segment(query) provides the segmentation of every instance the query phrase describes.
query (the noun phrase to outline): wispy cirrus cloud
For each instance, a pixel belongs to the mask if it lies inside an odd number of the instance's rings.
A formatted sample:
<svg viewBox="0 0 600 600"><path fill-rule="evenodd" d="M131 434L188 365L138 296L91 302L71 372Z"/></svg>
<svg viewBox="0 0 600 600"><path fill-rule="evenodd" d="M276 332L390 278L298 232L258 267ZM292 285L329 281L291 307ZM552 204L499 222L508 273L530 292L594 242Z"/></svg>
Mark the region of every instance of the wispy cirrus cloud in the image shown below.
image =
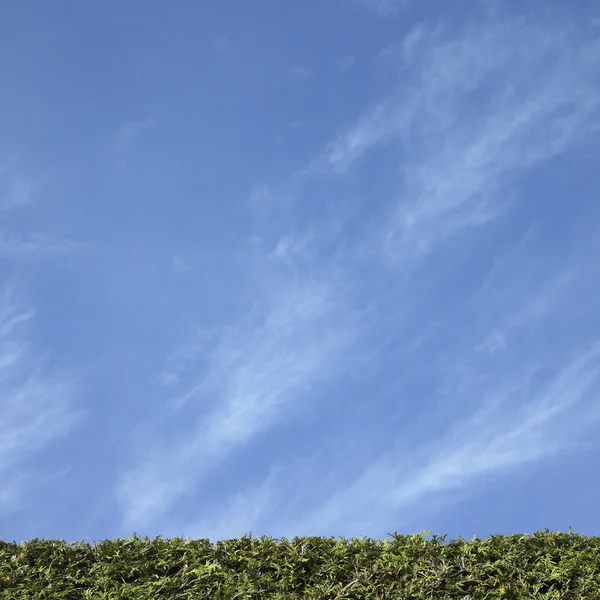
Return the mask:
<svg viewBox="0 0 600 600"><path fill-rule="evenodd" d="M196 518L190 522L186 522L184 528L187 535L195 539L202 538L207 538L213 541L239 537L240 532L250 532L260 522L264 520L267 513L281 502L282 495L281 476L284 468L278 466L271 469L269 474L265 480L257 486L248 491L244 490L237 492L231 499L226 501L216 520L213 516ZM170 529L177 532L177 524L173 524Z"/></svg>
<svg viewBox="0 0 600 600"><path fill-rule="evenodd" d="M472 415L455 423L442 441L416 449L407 444L396 444L395 450L369 467L352 483L332 496L314 511L288 527L297 531L315 530L336 532L342 523L367 518L367 526L385 535L385 528L395 514L410 510L414 512L427 501L434 502L443 493L446 507L452 502L452 493L462 491L484 475L501 476L555 454L576 451L589 442L581 436L597 427L600 416L597 406L600 389L600 346L594 345L576 358L538 391L527 377L498 391L487 390L483 406ZM418 464L407 470L405 465Z"/></svg>
<svg viewBox="0 0 600 600"><path fill-rule="evenodd" d="M31 259L42 259L78 249L82 248L82 244L71 240L54 240L44 235L33 235L26 238L6 235L0 232L0 259L20 260Z"/></svg>
<svg viewBox="0 0 600 600"><path fill-rule="evenodd" d="M574 300L590 293L589 282L597 279L600 269L592 265L574 272L566 262L550 272L555 279L542 280L528 287L506 281L504 273L494 275L495 285L485 284L471 309L474 319L481 319L473 333L465 341L455 336L455 345L429 367L429 376L441 383L431 389L430 398L414 398L409 390L399 389L400 406L411 400L421 402L422 410L391 438L387 451L371 457L362 471L359 462L349 469L358 473L341 482L335 471L348 471L351 454L337 457L329 449L320 451L332 461L314 461L318 451L311 457L295 458L257 485L249 487L234 503L220 508L214 517L223 525L215 529L209 517L197 522L185 522L186 530L200 537L209 531L211 539L218 539L221 531L238 532L253 530L277 536L306 535L343 535L352 527L382 535L389 532L388 523L407 524L410 517L440 503L447 507L459 498L477 493L479 481L505 477L553 457L588 449L600 424L600 347L598 341L567 347L561 352L540 352L531 338L537 339L538 331L553 330L553 321L568 319L569 307ZM508 296L505 307L491 319L484 307L494 301L494 291L504 286ZM430 352L446 339L439 334L423 347ZM398 364L399 369L419 368L419 359ZM489 353L492 334L502 339L502 344ZM331 424L330 437L341 433ZM419 437L424 428L431 433L423 439ZM521 298L526 290L534 299ZM514 257L509 264L513 269L517 263ZM331 477L337 484L325 483ZM382 424L382 435L389 429ZM407 318L419 318L412 312ZM301 493L297 482L303 481ZM319 489L324 495L310 492ZM357 437L357 431L346 433ZM591 340L598 340L592 331Z"/></svg>
<svg viewBox="0 0 600 600"><path fill-rule="evenodd" d="M35 196L40 190L39 182L28 176L23 175L15 164L9 164L0 169L0 260L9 263L17 261L45 259L60 254L82 248L83 244L70 239L54 238L41 232L24 234L15 232L15 228L10 225L10 217L21 210L35 210Z"/></svg>
<svg viewBox="0 0 600 600"><path fill-rule="evenodd" d="M426 253L434 242L453 235L455 230L487 223L508 208L512 200L507 184L526 170L558 155L590 132L590 124L598 115L598 53L600 46L598 39L579 40L577 29L552 22L535 24L523 18L501 21L490 19L469 27L459 37L441 26L428 32L420 25L386 55L398 71L400 83L389 98L378 102L361 117L356 125L333 141L325 152L309 165L307 172L346 172L367 152L392 143L399 144L398 158L402 165L403 182L399 186L397 206L385 218L386 224L383 236L390 252L398 256ZM461 110L468 104L470 111Z"/></svg>
<svg viewBox="0 0 600 600"><path fill-rule="evenodd" d="M593 499L600 489L585 470L599 461L600 299L600 175L600 33L591 3L549 3L533 8L517 2L476 3L335 0L326 6L309 2L269 20L268 9L245 16L216 2L176 12L147 5L142 28L129 10L117 22L98 18L90 35L64 37L65 27L89 32L89 14L46 20L37 8L15 9L9 25L0 20L0 32L14 51L7 62L0 156L0 273L7 282L18 276L19 289L0 286L0 530L8 537L114 537L133 533L220 538L242 535L380 535L421 522L429 529L465 534L569 525L597 533Z"/></svg>
<svg viewBox="0 0 600 600"><path fill-rule="evenodd" d="M259 253L255 308L216 333L189 361L197 373L178 399L177 407L195 424L175 443L166 435L158 451L144 454L142 436L138 460L123 472L117 489L127 525L157 523L223 460L258 436L294 419L300 402L312 407L310 392L330 377L350 376L361 352L386 364L385 376L399 381L396 401L382 411L382 432L372 432L370 464L326 491L327 499L306 497L298 506L297 531L328 532L345 522L380 528L400 509L417 508L428 495L464 488L479 476L511 472L559 452L573 450L571 439L596 425L595 399L598 392L599 354L593 329L561 351L528 353L529 334L568 314L564 306L580 297L591 272L550 263L541 246L533 245L529 267L539 278L507 276L511 269L523 267L509 251L515 243L512 234L498 240L494 256L509 254L508 271L493 272L493 264L478 265L477 257L491 251L482 240L469 234L503 221L517 228L531 225L517 181L556 157L570 152L594 134L591 124L598 116L599 39L582 36L575 25L524 17L500 18L498 14L460 26L418 27L383 57L399 74L397 87L363 114L302 171L297 195L308 194L300 185L342 181L360 172L368 181L375 154L395 167L393 183L377 202L358 198L365 224L357 227L345 213L324 225L322 209L309 216L322 234L316 240L293 231ZM297 483L293 459L285 475L280 471L247 491L254 509L244 512L241 498L213 515L230 536L240 532L224 526L229 521L250 528L270 511L270 528L284 527L271 493L275 480L292 490ZM376 450L395 419L416 398L425 414L414 417L396 437L410 439L414 445L391 442L385 451ZM304 489L311 490L341 464L323 462L304 472ZM436 444L409 435L413 422L446 428ZM418 393L402 383L412 372L428 374ZM455 273L466 260L475 263L473 274L461 279ZM363 321L365 305L378 319ZM384 355L382 339L396 338ZM345 434L332 424L328 436ZM365 339L379 342L365 351ZM498 302L498 289L504 289L503 302ZM445 411L438 402L450 397ZM524 351L508 354L521 343Z"/></svg>
<svg viewBox="0 0 600 600"><path fill-rule="evenodd" d="M417 259L467 228L482 226L506 213L507 205L524 203L510 185L524 173L587 140L599 110L598 39L583 38L572 25L542 24L524 18L470 27L462 36L449 35L439 28L429 35L420 27L399 47L400 71L411 83L362 117L356 127L336 140L321 158L332 170L342 173L373 148L399 140L403 166L399 197L382 228L394 265L411 269ZM553 320L569 314L569 303L594 292L585 286L598 270L559 263L550 269L543 284L515 277L524 264L511 259L511 276L494 282L471 308L470 316L491 329L483 346L506 352L508 336L525 344L526 350L513 361L499 363L506 371L497 372L496 357L482 365L467 346L456 358L462 369L471 363L474 368L463 378L447 366L435 370L452 383L456 433L451 435L419 466L403 475L391 465L413 460L420 450L408 447L392 452L304 521L325 529L369 511L388 515L409 507L417 507L429 494L467 487L477 476L510 471L558 452L573 450L574 440L597 427L600 366L598 348L592 333L590 346L571 350L575 357L556 377L539 382L539 372L548 369L548 354L530 345L528 333L552 329ZM459 415L479 399L483 407L471 417ZM584 242L575 265L585 265L590 244ZM523 300L516 306L505 303L513 290ZM503 300L493 318L488 312L488 305ZM356 498L356 503L346 511L348 497ZM507 371L514 383L503 386ZM371 492L384 489L390 492L382 497ZM532 251L536 263L546 258ZM490 374L482 382L480 373Z"/></svg>
<svg viewBox="0 0 600 600"><path fill-rule="evenodd" d="M221 331L203 355L196 352L192 358L193 371L203 364L197 382L175 399L172 409L194 415L195 427L176 444L166 438L159 457L147 454L140 465L123 471L117 493L125 508L125 522L129 525L151 522L160 516L188 490L196 486L225 458L257 436L290 419L294 414L308 410L312 388L319 383L341 375L347 367L348 355L360 332L360 315L348 310L352 289L331 270L328 276L289 276L288 269L293 272L298 264L289 265L290 253L282 258L280 242L270 254L276 264L287 265L259 269L255 274L263 287L250 311L240 320ZM311 240L304 239L298 247L311 246ZM260 262L269 261L269 256L261 254ZM143 436L139 443L141 447L148 443ZM206 407L198 416L198 406ZM277 274L280 268L286 275Z"/></svg>
<svg viewBox="0 0 600 600"><path fill-rule="evenodd" d="M45 447L58 440L67 432L75 427L85 415L85 411L76 405L77 381L68 373L52 372L36 354L31 344L27 341L26 330L34 316L34 312L21 306L13 287L5 285L0 290L0 407L3 415L0 421L0 473L3 483L3 490L0 496L0 512L5 513L15 509L24 499L24 495L32 493L36 486L33 475L28 468L27 462Z"/></svg>

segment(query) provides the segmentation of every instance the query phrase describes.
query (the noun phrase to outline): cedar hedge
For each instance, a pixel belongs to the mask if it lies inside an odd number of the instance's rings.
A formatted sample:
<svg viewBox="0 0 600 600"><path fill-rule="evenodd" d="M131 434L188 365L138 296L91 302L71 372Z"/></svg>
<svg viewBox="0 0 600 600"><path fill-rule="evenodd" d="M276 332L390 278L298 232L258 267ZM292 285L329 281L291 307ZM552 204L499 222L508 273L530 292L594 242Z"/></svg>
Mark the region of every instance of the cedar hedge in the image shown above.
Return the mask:
<svg viewBox="0 0 600 600"><path fill-rule="evenodd" d="M279 541L269 537L253 538L251 533L240 538L212 543L207 539L193 540L138 537L101 541L92 546L84 542L68 544L62 540L36 539L19 544L0 541L0 599L5 600L154 600L158 599L181 600L203 599L226 600L275 599L388 600L455 599L459 600L526 599L565 600L600 599L600 537L587 537L574 533L551 532L547 530L530 535L495 535L483 540L475 537L470 542L461 538L445 543L446 536L427 539L428 531L408 536L391 533L391 539L296 537Z"/></svg>

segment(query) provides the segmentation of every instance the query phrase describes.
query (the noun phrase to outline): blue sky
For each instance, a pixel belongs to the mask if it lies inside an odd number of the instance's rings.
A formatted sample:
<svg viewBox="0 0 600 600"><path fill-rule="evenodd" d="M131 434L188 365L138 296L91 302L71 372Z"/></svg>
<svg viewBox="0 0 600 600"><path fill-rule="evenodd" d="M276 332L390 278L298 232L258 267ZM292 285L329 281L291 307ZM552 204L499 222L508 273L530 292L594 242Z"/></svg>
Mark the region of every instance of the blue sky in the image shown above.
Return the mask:
<svg viewBox="0 0 600 600"><path fill-rule="evenodd" d="M78 542L139 535L223 539L244 535L377 537L426 530L454 538L552 529L600 536L600 485L592 473L600 460L600 8L597 3L353 0L164 2L24 0L0 8L0 70L2 77L0 124L0 538L11 541L46 537Z"/></svg>

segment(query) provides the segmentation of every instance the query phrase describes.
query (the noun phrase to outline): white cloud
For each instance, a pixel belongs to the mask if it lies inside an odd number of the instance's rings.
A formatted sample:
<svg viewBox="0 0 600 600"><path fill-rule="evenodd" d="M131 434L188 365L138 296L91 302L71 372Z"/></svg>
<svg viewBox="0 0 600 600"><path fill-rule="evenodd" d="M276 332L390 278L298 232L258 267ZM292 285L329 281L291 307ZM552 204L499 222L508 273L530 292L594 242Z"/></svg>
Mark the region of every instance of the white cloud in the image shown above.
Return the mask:
<svg viewBox="0 0 600 600"><path fill-rule="evenodd" d="M400 144L403 181L393 213L385 217L385 231L375 234L383 237L389 256L406 264L458 230L485 224L504 212L514 199L506 190L506 184L523 170L552 158L591 133L589 123L598 113L600 98L597 93L600 62L600 42L580 39L577 31L567 26L517 19L473 24L460 36L439 27L427 32L423 26L417 28L390 54L401 78L397 89L386 99L377 102L348 131L337 138L307 169L307 174L328 171L345 173L368 151L396 141Z"/></svg>
<svg viewBox="0 0 600 600"><path fill-rule="evenodd" d="M15 261L43 258L60 253L68 252L82 247L80 243L67 239L53 239L42 233L32 234L24 236L12 234L0 229L0 260ZM19 208L27 207L32 204L34 193L38 191L38 182L29 177L25 177L20 174L16 164L12 162L0 169L0 217L3 211L9 213Z"/></svg>
<svg viewBox="0 0 600 600"><path fill-rule="evenodd" d="M557 265L551 276L535 287L532 281L526 282L525 277L532 277L532 273L514 275L520 265L513 260L509 265L513 272L513 276L500 278L491 273L489 279L480 291L479 302L491 311L500 305L505 312L503 316L493 321L494 326L477 345L477 349L493 353L507 349L511 340L531 329L535 331L541 322L548 318L557 311L559 303L577 295L577 289L573 290L573 285L580 282L585 275L579 270L573 269L571 265ZM514 310L509 309L510 303L514 301L512 296L525 295L529 296ZM504 289L502 297L498 298L497 289ZM589 272L588 276L595 275Z"/></svg>
<svg viewBox="0 0 600 600"><path fill-rule="evenodd" d="M9 512L18 508L22 495L34 493L35 483L26 466L28 460L80 422L85 413L74 405L77 389L76 381L69 375L48 373L24 337L23 330L33 317L33 311L20 309L13 290L6 286L0 289L0 409L2 416L0 420L0 476L3 482L3 491L0 497L0 512Z"/></svg>
<svg viewBox="0 0 600 600"><path fill-rule="evenodd" d="M388 452L372 458L368 467L339 487L322 486L326 464L335 472L346 469L352 458L335 459L327 452L329 462L299 469L298 456L289 461L283 476L278 473L277 490L293 490L300 480L304 491L319 487L326 499L312 510L285 512L285 500L276 505L272 496L264 511L273 514L270 520L263 515L239 523L237 535L260 525L272 535L340 534L345 530L382 531L386 523L397 522L395 514L409 515L436 504L442 493L446 506L460 496L465 499L477 492L476 481L506 475L553 456L576 451L588 444L586 436L600 426L600 344L594 343L569 362L568 352L545 352L525 344L530 331L547 331L554 321L563 320L575 300L590 293L586 283L598 280L599 268L582 257L595 255L594 249L583 247L574 259L569 258L549 269L526 242L512 255L503 254L502 267L493 269L467 308L473 333L462 340L454 334L449 355L436 351L441 366L399 361L398 369L425 368L431 378L444 378L437 394L426 400L399 386L397 404L415 403L422 406L412 418L403 419L404 427L398 430ZM512 352L501 362L496 355L482 357L481 350L498 351L508 348ZM298 494L294 501L304 507L308 496L313 503L319 495ZM224 509L216 514L219 520L238 513ZM478 345L471 342L485 329L491 330ZM420 315L412 311L406 318L419 321ZM531 254L530 264L524 264L522 254ZM431 432L429 438L418 437L425 431ZM255 492L251 489L246 492L251 499ZM499 289L504 291L501 298L496 298ZM558 373L548 378L544 373Z"/></svg>
<svg viewBox="0 0 600 600"><path fill-rule="evenodd" d="M257 522L264 519L275 504L275 500L281 496L278 486L278 477L281 473L282 468L272 468L267 478L258 486L244 492L240 492L236 494L220 508L219 514L216 520L210 516L194 520L193 522L185 524L185 531L192 539L207 538L214 542L218 540L232 539L239 537L244 533L252 533L256 535L256 530L252 531L256 526Z"/></svg>
<svg viewBox="0 0 600 600"><path fill-rule="evenodd" d="M245 317L217 333L203 353L195 354L199 373L178 398L176 409L192 414L194 405L205 409L192 428L177 440L152 441L153 451L142 450L149 440L141 438L139 456L132 468L122 473L118 488L127 527L155 522L224 458L256 436L293 417L301 401L321 380L352 371L353 346L363 331L353 290L366 284L370 270L381 270L396 277L390 296L412 295L423 303L430 302L400 276L422 265L421 258L450 238L456 239L471 227L483 227L520 200L511 186L521 172L556 156L585 138L600 105L597 91L600 50L596 42L582 40L571 28L523 20L494 21L473 25L458 33L421 27L388 54L401 74L401 84L386 98L375 101L354 126L334 140L302 174L306 177L360 170L363 156L392 142L403 166L397 173L398 190L387 207L369 207L379 220L374 228L362 227L347 245L360 246L368 258L358 266L349 259L341 269L335 249L320 247L316 235L281 234L271 246L267 236L254 233L259 261L255 304ZM550 365L544 356L527 362L523 368L511 370L511 384L505 382L506 374L489 365L535 321L539 324L552 315L568 281L556 269L550 283L523 286L535 301L523 302L516 288L512 289L511 304L495 313L485 308L485 293L473 307L474 335L468 336L471 347L453 350L456 360L465 364L464 377L451 365L431 372L457 391L447 435L433 446L413 447L399 443L320 507L297 518L298 532L309 526L324 531L339 522L380 523L398 509L417 505L431 494L464 487L480 475L503 473L572 447L571 439L596 421L592 400L598 392L600 354L597 346L579 356L556 377L541 384L532 376ZM256 500L256 510L244 513L241 498L214 520L216 538L248 528L268 510L270 482L247 493ZM396 323L407 347L414 347L418 338L403 331L423 323L422 312L397 307ZM339 240L345 232L345 218L324 222L318 214L319 239ZM277 200L266 187L255 192L251 201L268 221ZM468 379L482 360L488 360L488 377ZM225 526L229 514L235 525ZM384 498L380 489L392 489Z"/></svg>
<svg viewBox="0 0 600 600"><path fill-rule="evenodd" d="M375 104L367 113L361 117L355 126L332 143L324 156L318 157L307 169L308 174L321 172L326 168L333 169L340 173L345 173L355 161L371 148L388 142L397 137L400 123L408 118L400 114L406 110L404 107L398 107L387 101L383 101Z"/></svg>
<svg viewBox="0 0 600 600"><path fill-rule="evenodd" d="M291 526L300 532L311 528L330 532L337 524L368 515L369 527L379 529L393 516L410 509L417 510L424 501L434 499L435 494L444 493L448 503L451 499L446 494L472 485L474 480L485 475L501 475L557 453L576 450L582 433L597 426L600 415L598 400L600 393L600 347L596 344L578 357L545 386L537 390L527 378L496 393L482 390L485 399L479 410L449 426L449 432L441 442L417 449L406 443L396 443L393 451L379 459L348 486L334 494L316 510L308 513ZM411 468L419 459L421 464Z"/></svg>
<svg viewBox="0 0 600 600"><path fill-rule="evenodd" d="M197 486L202 477L236 449L257 435L288 419L299 410L308 410L300 403L309 401L311 389L320 381L338 376L343 372L345 359L359 332L357 317L348 307L347 288L333 278L322 280L318 278L274 281L263 273L265 288L255 307L245 319L229 330L223 331L210 351L204 376L177 399L174 408L178 411L193 410L211 403L192 432L176 442L168 439L157 452L139 452L144 457L131 469L123 472L118 485L117 495L124 505L126 527L150 523L171 507L183 494ZM155 439L152 446L156 449L159 444ZM148 440L141 440L139 445L146 445Z"/></svg>
<svg viewBox="0 0 600 600"><path fill-rule="evenodd" d="M0 259L22 260L43 258L59 253L63 253L82 248L82 244L71 240L53 240L44 235L39 234L30 236L26 238L10 236L0 232Z"/></svg>

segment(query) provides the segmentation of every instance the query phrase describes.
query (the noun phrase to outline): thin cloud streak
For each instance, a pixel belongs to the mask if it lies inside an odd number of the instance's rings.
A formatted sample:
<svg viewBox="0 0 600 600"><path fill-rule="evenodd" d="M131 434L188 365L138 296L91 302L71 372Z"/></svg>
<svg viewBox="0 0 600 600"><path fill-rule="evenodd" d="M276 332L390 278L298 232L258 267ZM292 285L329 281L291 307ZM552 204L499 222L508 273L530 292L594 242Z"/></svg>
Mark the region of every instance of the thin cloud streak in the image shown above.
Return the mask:
<svg viewBox="0 0 600 600"><path fill-rule="evenodd" d="M124 505L126 527L148 524L161 515L188 490L237 448L259 434L288 419L298 410L306 410L299 402L302 397L307 398L316 383L342 374L347 355L358 335L360 326L352 313L345 309L344 286L338 289L332 281L284 281L280 287L270 285L262 301L269 300L262 316L253 313L223 336L210 353L209 364L205 377L177 400L173 407L178 412L186 407L190 410L209 399L216 398L211 409L203 416L192 434L175 445L169 440L156 456L146 453L141 463L121 475L116 495ZM148 441L140 441L141 447Z"/></svg>
<svg viewBox="0 0 600 600"><path fill-rule="evenodd" d="M71 376L45 373L41 362L25 339L22 331L30 322L34 315L33 311L20 309L13 290L6 286L0 292L0 404L2 415L0 422L0 473L3 483L3 491L0 497L0 512L9 512L19 505L21 497L36 487L33 478L26 468L27 460L80 423L85 415L84 411L75 406L77 382Z"/></svg>
<svg viewBox="0 0 600 600"><path fill-rule="evenodd" d="M430 500L433 504L442 493L446 507L460 494L464 498L476 493L474 483L485 477L505 475L559 454L574 453L590 446L590 434L600 427L600 344L592 331L590 345L580 351L546 352L528 345L530 333L550 329L553 323L565 320L575 304L584 309L578 300L594 292L590 282L598 281L599 267L586 258L597 253L597 243L582 243L575 254L552 268L549 276L547 265L533 254L531 235L527 236L512 255L504 254L501 268L494 268L470 303L471 326L491 330L479 338L471 335L461 347L458 339L443 370L446 386L441 402L445 409L436 415L431 406L427 412L431 424L446 423L448 432L439 443L420 446L414 442L413 430L422 430L411 423L398 437L401 441L346 486L332 495L323 505L292 524L280 522L271 525L281 531L338 531L336 527L361 520L362 526L383 532L384 524L397 521L396 516L418 511ZM482 351L488 351L492 333L503 340L503 346L494 348L494 356L482 356ZM372 490L389 490L384 496L371 497ZM556 376L541 380L542 373L559 371ZM504 290L501 301L496 298L498 289ZM529 265L523 263L523 255L529 255ZM468 339L476 340L469 347ZM508 273L520 273L511 278Z"/></svg>
<svg viewBox="0 0 600 600"><path fill-rule="evenodd" d="M248 492L244 491L236 494L221 510L217 519L210 518L202 518L186 524L184 528L187 535L194 539L207 538L214 542L218 540L232 539L240 536L240 532L250 532L258 520L264 519L266 513L276 505L276 499L280 496L279 479L283 469L279 467L272 469L268 477L258 486ZM176 531L177 527L173 525L172 530Z"/></svg>
<svg viewBox="0 0 600 600"><path fill-rule="evenodd" d="M377 103L359 119L357 124L330 144L329 148L306 168L304 175L328 172L343 174L372 149L395 142L402 144L402 184L397 205L385 218L384 231L377 231L375 237L383 239L388 258L409 263L461 229L484 225L505 212L513 200L506 192L506 185L526 169L555 157L590 132L590 123L599 110L600 41L580 41L576 30L556 27L549 29L520 20L468 28L465 36L457 39L443 37L442 28L427 33L423 27L417 28L391 54L403 82L389 99ZM480 107L467 113L460 107L474 104ZM501 74L506 74L512 83L506 84ZM481 94L484 83L491 91ZM494 76L502 83L493 85Z"/></svg>
<svg viewBox="0 0 600 600"><path fill-rule="evenodd" d="M256 505L257 491L251 488L246 493L255 500L254 521L241 519L246 515L239 507L222 508L214 517L203 521L217 540L218 532L209 526L210 521L245 523L244 528L225 531L241 533L260 526L267 529L270 535L313 534L326 532L335 536L350 526L381 531L386 523L396 520L394 515L416 510L427 500L435 500L435 494L444 493L444 502L452 502L447 493L462 494L480 477L506 474L557 454L575 451L587 445L585 435L599 426L600 412L597 396L600 391L600 345L596 343L574 360L554 378L542 384L538 384L538 374L556 365L539 352L534 361L528 355L528 346L519 354L512 348L523 344L523 337L532 329L547 328L549 321L563 318L559 311L585 292L581 282L597 279L598 269L590 267L573 273L567 260L567 267L558 264L553 279L540 278L541 283L529 289L529 295L540 300L544 310L532 310L528 300L519 306L512 301L526 294L520 280L503 300L509 310L500 316L485 319L482 324L503 337L512 351L507 362L498 363L498 357L481 357L483 342L475 343L461 352L459 345L442 371L447 382L439 405L450 405L436 415L436 406L424 403L426 421L420 427L410 422L398 433L390 451L374 459L372 465L340 489L332 493L321 507L304 512L296 510L282 518L279 511L285 508L298 480L305 481L304 489L311 489L329 476L321 471L325 464L301 469L297 460L286 466L286 471L295 473L293 477L278 473L276 490L265 501L261 512ZM494 290L510 285L502 271L494 275L495 281L486 281L472 308L475 322L494 296ZM424 446L415 441L414 431L432 430L443 422L448 424L442 443ZM505 268L515 270L518 254ZM523 281L533 276L530 268L523 275ZM201 537L203 528L191 528ZM384 497L373 490L387 490ZM488 341L490 333L479 338ZM437 373L432 365L432 378Z"/></svg>
<svg viewBox="0 0 600 600"><path fill-rule="evenodd" d="M310 166L309 174L324 173L324 165L342 175L371 149L399 138L406 144L405 189L387 231L388 249L401 256L403 268L411 264L437 244L468 226L484 225L504 211L499 194L504 177L560 154L588 133L588 125L598 110L596 65L598 61L590 49L598 44L581 45L552 66L552 72L541 71L533 62L543 63L557 49L564 51L558 41L573 32L555 31L553 37L525 27L520 31L521 44L516 47L498 43L511 27L505 24L481 37L472 31L462 41L434 43L422 30L414 31L402 48L403 56L413 58L417 43L426 50L416 86L388 101L378 104ZM571 447L571 439L596 422L584 408L594 406L585 393L596 391L599 376L598 347L594 346L549 384L547 391L530 395L527 381L506 391L503 397L481 388L472 392L488 398L486 407L460 426L461 435L455 435L436 452L437 456L399 483L399 473L389 465L405 460L395 453L364 472L352 485L332 497L323 507L288 528L297 531L326 531L338 523L364 518L365 514L382 514L379 523L386 523L386 515L406 507L414 507L428 494L466 486L475 476L514 469ZM464 90L476 90L493 72L511 65L526 46L533 58L516 72L537 74L538 78L524 93L499 91L471 122L459 119L460 105L466 105ZM513 314L504 317L504 324L490 333L476 351L492 344L491 336L495 331L497 350L504 350L507 336L553 313L553 302L573 276L566 270ZM558 426L575 404L581 408L567 433ZM512 422L506 418L514 411L513 394L519 394L526 406ZM390 489L390 480L398 482L384 502L375 490ZM500 415L490 416L489 412L500 407ZM540 45L531 47L532 39Z"/></svg>
<svg viewBox="0 0 600 600"><path fill-rule="evenodd" d="M24 238L8 236L0 232L0 259L16 260L41 259L83 248L83 244L70 240L53 240L43 235L35 235Z"/></svg>
<svg viewBox="0 0 600 600"><path fill-rule="evenodd" d="M599 107L598 87L599 41L580 42L574 30L558 29L548 32L522 22L499 25L480 34L472 31L462 40L434 44L421 29L400 52L412 56L418 41L424 56L415 85L400 100L381 103L360 119L359 124L331 145L329 152L319 159L335 171L344 172L369 150L398 138L405 144L404 192L386 229L387 250L404 269L445 239L468 227L483 225L505 211L504 185L521 171L549 159L585 139ZM392 512L415 506L429 494L466 487L476 476L513 470L555 453L574 449L573 439L598 424L597 396L600 371L600 349L595 343L542 390L535 390L527 378L501 395L486 389L473 390L473 396L486 398L482 410L456 425L456 432L434 452L434 457L404 478L392 465L404 461L413 448L390 454L297 525L322 530L367 514L381 514L370 524L383 523ZM540 319L552 314L552 301L569 280L569 273L562 273L543 297L505 318L503 329L513 331L531 324L531 317ZM460 107L473 104L465 97L500 70L512 73L516 81L529 81L520 90L516 87L498 88L477 113L462 117ZM501 348L506 338L505 332L497 330ZM375 490L392 489L383 499Z"/></svg>
<svg viewBox="0 0 600 600"><path fill-rule="evenodd" d="M0 260L11 264L17 261L45 259L53 256L82 248L84 244L68 239L54 239L42 233L37 233L26 235L16 235L0 229ZM29 207L33 202L34 193L38 190L38 185L30 178L26 178L19 174L15 165L11 164L0 171L0 216L3 211L10 213L24 207Z"/></svg>
<svg viewBox="0 0 600 600"><path fill-rule="evenodd" d="M478 477L491 474L501 475L557 453L575 450L584 443L573 442L582 431L597 425L600 413L596 407L600 390L600 346L596 343L570 364L544 388L531 395L529 381L525 380L505 391L470 417L458 423L440 444L433 448L423 448L418 453L431 455L422 466L401 475L395 464L405 464L406 454L415 451L407 446L390 454L365 471L350 485L333 496L317 510L307 515L295 525L300 531L309 528L329 530L342 522L367 514L364 510L369 506L370 525L379 529L392 514L408 508L415 509L421 501L441 492L457 491L469 485ZM565 427L565 417L568 409L573 416L575 407L584 408ZM522 409L515 409L515 398L522 400Z"/></svg>
<svg viewBox="0 0 600 600"><path fill-rule="evenodd" d="M480 24L457 36L442 30L416 30L392 54L404 81L390 97L375 104L349 131L339 137L301 173L305 178L341 174L360 167L360 159L376 148L395 142L401 152L404 168L398 172L398 192L376 227L355 241L368 249L372 266L400 274L418 269L421 259L448 240L500 217L520 198L510 194L510 184L524 171L561 153L585 139L600 103L597 94L600 47L597 41L581 41L573 29L550 27L521 20ZM127 526L155 523L210 470L242 444L293 415L300 398L322 379L343 372L343 360L350 360L356 339L363 333L356 321L359 311L354 298L343 299L345 290L356 288L364 273L348 262L343 271L343 285L339 289L329 280L306 277L291 268L274 286L268 285L258 297L268 308L258 319L254 314L218 339L210 353L205 374L178 399L180 410L204 398L217 399L193 433L180 443L165 442L162 449L142 457L119 481L118 492ZM570 441L557 426L574 407L580 407L582 418L574 417L567 431L576 433L593 421L585 393L595 393L600 372L598 347L594 345L540 390L527 375L517 374L511 387L475 388L469 396L456 399L457 412L480 395L484 406L472 416L457 419L450 435L438 447L411 448L411 461L426 457L405 480L393 466L409 448L396 448L315 511L310 511L298 519L297 526L324 529L378 512L381 520L399 508L416 505L426 494L462 487L481 474L506 472L570 447ZM294 245L283 241L274 254L285 261ZM522 327L523 317L504 320L504 329ZM401 277L395 291L400 295L412 292ZM401 315L397 320L418 321L420 314ZM515 411L514 397L521 398L525 408ZM380 497L380 490L390 488L394 488L386 500ZM259 513L238 517L247 524ZM250 494L267 502L260 489ZM502 331L498 332L497 349L502 349ZM266 265L263 272L266 281L272 273ZM484 337L473 352L481 354ZM513 86L494 83L507 78ZM225 523L227 511L215 520ZM229 509L239 515L239 506Z"/></svg>

